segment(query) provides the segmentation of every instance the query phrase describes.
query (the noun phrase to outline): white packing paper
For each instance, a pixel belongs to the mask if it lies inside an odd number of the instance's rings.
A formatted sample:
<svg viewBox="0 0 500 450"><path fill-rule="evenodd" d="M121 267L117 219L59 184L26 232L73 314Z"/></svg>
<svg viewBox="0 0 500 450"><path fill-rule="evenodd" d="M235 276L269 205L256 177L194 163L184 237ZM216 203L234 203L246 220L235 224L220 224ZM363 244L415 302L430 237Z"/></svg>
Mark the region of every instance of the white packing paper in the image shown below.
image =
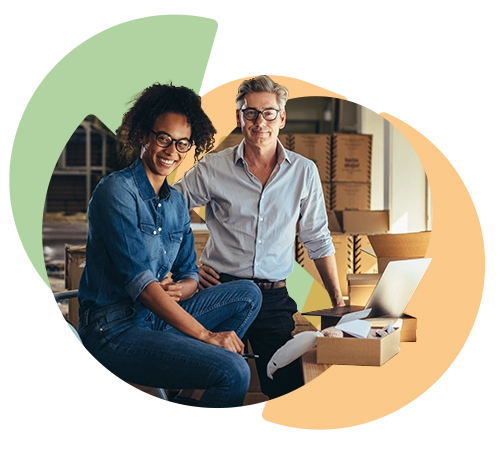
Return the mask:
<svg viewBox="0 0 500 450"><path fill-rule="evenodd" d="M304 354L309 350L316 346L316 338L324 335L318 331L305 331L296 335L284 345L278 349L270 360L267 366L267 376L271 379L273 379L273 375L278 369L286 366Z"/></svg>

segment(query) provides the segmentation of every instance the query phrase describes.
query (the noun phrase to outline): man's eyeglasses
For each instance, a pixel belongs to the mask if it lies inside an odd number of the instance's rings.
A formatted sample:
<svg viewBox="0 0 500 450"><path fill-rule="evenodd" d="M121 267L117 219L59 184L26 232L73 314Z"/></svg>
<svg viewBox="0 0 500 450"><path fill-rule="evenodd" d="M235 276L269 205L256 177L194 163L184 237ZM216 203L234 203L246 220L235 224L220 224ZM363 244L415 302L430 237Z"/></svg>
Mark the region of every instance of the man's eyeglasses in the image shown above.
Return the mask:
<svg viewBox="0 0 500 450"><path fill-rule="evenodd" d="M257 110L253 108L239 109L242 111L244 118L250 121L256 121L260 113L266 121L272 121L276 119L280 110L278 109L269 108L262 111Z"/></svg>
<svg viewBox="0 0 500 450"><path fill-rule="evenodd" d="M188 138L175 139L171 137L168 133L164 132L157 132L150 130L156 137L156 143L158 147L163 148L169 148L174 142L177 151L181 153L185 153L189 151L193 144Z"/></svg>

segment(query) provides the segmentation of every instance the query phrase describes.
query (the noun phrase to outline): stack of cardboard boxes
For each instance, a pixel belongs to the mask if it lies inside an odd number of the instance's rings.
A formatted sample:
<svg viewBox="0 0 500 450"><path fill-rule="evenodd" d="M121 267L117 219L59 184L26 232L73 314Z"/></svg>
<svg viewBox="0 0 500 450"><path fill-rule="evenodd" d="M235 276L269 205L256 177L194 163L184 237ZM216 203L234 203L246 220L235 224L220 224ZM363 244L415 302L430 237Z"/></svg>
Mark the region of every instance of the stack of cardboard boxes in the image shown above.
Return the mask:
<svg viewBox="0 0 500 450"><path fill-rule="evenodd" d="M348 295L347 273L373 273L377 271L376 257L361 250L371 247L366 235L374 233L386 233L389 228L388 211L370 211L371 195L371 171L372 135L334 133L332 134L291 134L280 137L284 146L312 160L317 166L323 189L332 240L336 250L336 258L339 274L341 290L344 296ZM302 266L322 285L322 280L301 242L297 239L296 252L296 260Z"/></svg>
<svg viewBox="0 0 500 450"><path fill-rule="evenodd" d="M322 184L327 209L332 211L351 210L370 210L372 135L335 133L333 134L291 134L285 135L280 138L285 147L313 161L317 166Z"/></svg>
<svg viewBox="0 0 500 450"><path fill-rule="evenodd" d="M314 161L317 165L323 187L332 241L335 247L340 286L347 304L365 306L382 272L390 261L425 257L431 232L389 234L389 211L370 211L371 179L371 151L372 137L367 135L335 133L331 135L289 135L281 139L286 147ZM416 342L417 319L405 313L403 317L403 328L389 338L380 340L342 340L343 346L332 345L333 338L318 339L318 363L381 365L399 351L399 341ZM302 243L296 239L296 259L313 277L316 281L323 285L321 278ZM375 327L387 326L391 318L370 319ZM361 348L370 358L352 358ZM332 354L332 348L339 350L339 354ZM325 328L322 317L321 328ZM344 360L342 355L349 355Z"/></svg>

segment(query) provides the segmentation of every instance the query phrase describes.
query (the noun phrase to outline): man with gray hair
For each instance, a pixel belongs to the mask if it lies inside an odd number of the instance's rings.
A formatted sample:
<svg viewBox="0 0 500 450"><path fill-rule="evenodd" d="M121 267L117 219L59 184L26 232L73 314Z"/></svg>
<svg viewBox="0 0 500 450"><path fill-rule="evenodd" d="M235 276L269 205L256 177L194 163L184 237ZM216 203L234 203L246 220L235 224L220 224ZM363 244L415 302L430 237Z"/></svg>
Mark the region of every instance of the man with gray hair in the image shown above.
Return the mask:
<svg viewBox="0 0 500 450"><path fill-rule="evenodd" d="M243 140L239 145L205 157L178 182L173 186L185 195L189 209L206 204L206 222L210 235L201 259L199 273L201 289L225 282L241 279L252 279L261 289L263 296L261 311L249 330L247 336L254 352L259 355L256 363L262 390L271 399L287 393L303 385L302 371L298 360L276 372L272 380L266 376L267 363L275 352L289 340L294 327L293 314L298 310L295 301L289 297L286 287L286 278L293 270L295 237L298 223L299 236L320 274L334 306L345 306L339 284L333 244L330 235L321 183L317 169L313 162L284 148L278 138L279 131L286 125L285 105L288 97L288 90L267 76L261 76L245 81L240 85L237 96L236 121L242 132Z"/></svg>

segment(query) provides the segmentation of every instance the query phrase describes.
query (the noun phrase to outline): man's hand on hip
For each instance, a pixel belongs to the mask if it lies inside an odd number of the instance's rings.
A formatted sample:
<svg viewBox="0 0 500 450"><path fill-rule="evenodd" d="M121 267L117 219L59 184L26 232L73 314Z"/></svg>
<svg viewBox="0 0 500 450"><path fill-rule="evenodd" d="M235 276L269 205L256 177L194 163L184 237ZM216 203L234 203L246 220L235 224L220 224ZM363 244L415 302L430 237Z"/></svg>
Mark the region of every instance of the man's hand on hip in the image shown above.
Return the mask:
<svg viewBox="0 0 500 450"><path fill-rule="evenodd" d="M219 280L219 275L214 269L210 267L202 264L199 268L199 286L200 290L216 285L221 284Z"/></svg>

